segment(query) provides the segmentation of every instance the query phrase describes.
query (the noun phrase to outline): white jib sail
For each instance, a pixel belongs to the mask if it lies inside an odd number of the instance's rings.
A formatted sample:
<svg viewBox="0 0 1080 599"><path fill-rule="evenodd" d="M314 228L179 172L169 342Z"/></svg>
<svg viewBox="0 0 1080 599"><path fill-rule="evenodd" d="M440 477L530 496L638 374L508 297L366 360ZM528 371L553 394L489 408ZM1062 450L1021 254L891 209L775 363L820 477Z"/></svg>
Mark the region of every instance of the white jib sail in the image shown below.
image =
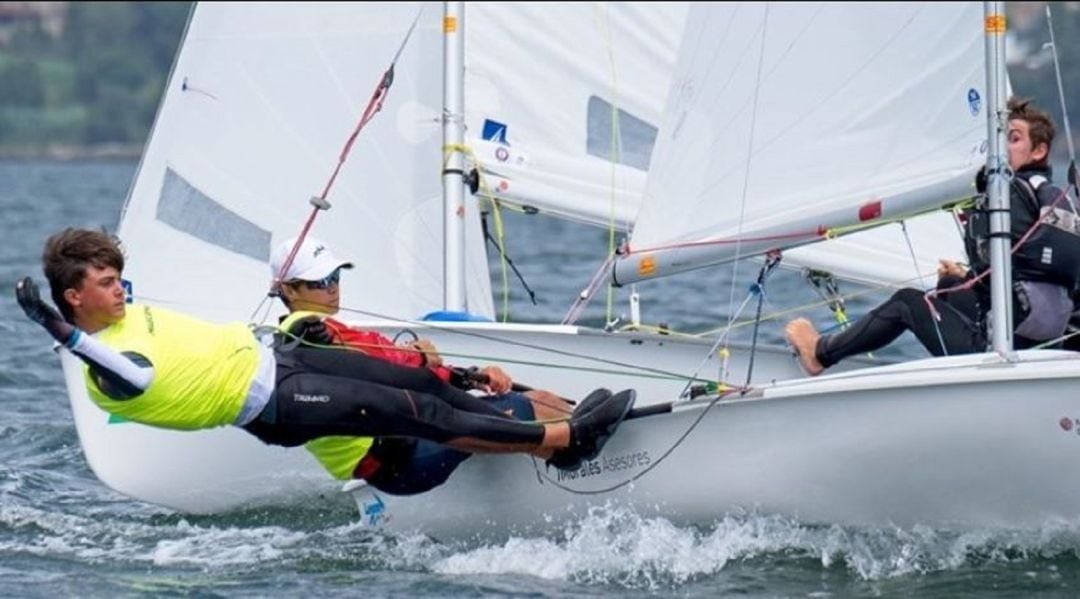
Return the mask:
<svg viewBox="0 0 1080 599"><path fill-rule="evenodd" d="M346 142L419 11L420 4L284 3L210 3L197 6L118 230L130 254L126 277L133 281L134 296L214 319L248 319L269 286L269 251L279 243L298 234L311 209L308 199L322 192ZM359 135L327 198L334 207L317 217L311 234L329 243L337 256L355 263L342 288L342 305L378 315L410 319L442 306L441 91L441 5L429 4L398 59L391 88L382 109ZM493 312L486 260L475 208L468 220L472 251L468 255L469 308L489 317Z"/></svg>
<svg viewBox="0 0 1080 599"><path fill-rule="evenodd" d="M466 11L466 120L468 141L488 173L489 192L506 201L552 215L601 226L611 222L625 231L639 208L640 195L686 21L688 3L513 3L468 3Z"/></svg>
<svg viewBox="0 0 1080 599"><path fill-rule="evenodd" d="M971 195L973 174L983 160L985 149L984 67L980 6L967 3L753 3L693 5L675 77L650 170L644 202L633 232L630 255L616 264L616 278L621 284L731 260L736 257L821 240L829 229L901 216Z"/></svg>

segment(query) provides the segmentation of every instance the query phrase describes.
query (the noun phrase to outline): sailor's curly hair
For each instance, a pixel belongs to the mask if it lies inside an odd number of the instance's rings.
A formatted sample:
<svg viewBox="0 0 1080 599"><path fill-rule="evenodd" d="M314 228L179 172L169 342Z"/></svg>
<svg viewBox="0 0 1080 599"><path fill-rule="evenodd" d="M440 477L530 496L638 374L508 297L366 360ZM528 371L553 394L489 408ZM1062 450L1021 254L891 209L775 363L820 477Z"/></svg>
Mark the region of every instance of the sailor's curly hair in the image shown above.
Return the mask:
<svg viewBox="0 0 1080 599"><path fill-rule="evenodd" d="M1056 131L1052 120L1048 113L1034 106L1032 98L1017 98L1009 98L1007 105L1009 112L1009 120L1023 120L1029 124L1029 134L1033 150L1041 144L1046 144L1048 157ZM1037 164L1045 166L1046 159Z"/></svg>
<svg viewBox="0 0 1080 599"><path fill-rule="evenodd" d="M98 268L113 267L120 273L124 269L124 255L121 243L117 237L102 231L83 229L68 228L49 237L45 245L42 257L43 271L49 283L52 300L68 322L73 318L72 308L64 298L64 290L81 288L86 275L87 267L91 265Z"/></svg>

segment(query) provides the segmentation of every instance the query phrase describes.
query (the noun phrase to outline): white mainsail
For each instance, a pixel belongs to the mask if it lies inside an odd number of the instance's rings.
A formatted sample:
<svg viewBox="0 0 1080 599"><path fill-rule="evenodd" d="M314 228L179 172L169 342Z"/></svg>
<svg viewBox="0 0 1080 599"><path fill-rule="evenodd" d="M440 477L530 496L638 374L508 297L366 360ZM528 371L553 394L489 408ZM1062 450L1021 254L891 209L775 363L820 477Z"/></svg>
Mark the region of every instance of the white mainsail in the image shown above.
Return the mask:
<svg viewBox="0 0 1080 599"><path fill-rule="evenodd" d="M823 239L829 229L907 215L971 195L973 175L985 156L984 68L979 5L967 3L737 4L693 5L648 180L645 202L635 224L628 255L616 263L615 278L621 283L670 274L780 247L788 247Z"/></svg>

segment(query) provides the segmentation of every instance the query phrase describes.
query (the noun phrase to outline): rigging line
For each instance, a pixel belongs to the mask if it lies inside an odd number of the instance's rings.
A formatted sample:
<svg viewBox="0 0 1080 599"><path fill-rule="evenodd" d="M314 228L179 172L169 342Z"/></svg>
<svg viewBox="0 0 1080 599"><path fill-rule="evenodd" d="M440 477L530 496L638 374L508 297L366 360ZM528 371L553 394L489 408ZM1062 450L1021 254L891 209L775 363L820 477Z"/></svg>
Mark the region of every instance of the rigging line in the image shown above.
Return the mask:
<svg viewBox="0 0 1080 599"><path fill-rule="evenodd" d="M783 311L769 314L761 318L766 321L777 319L796 312L821 306L829 306L833 301L824 299L822 301L805 303ZM838 296L840 300L851 299L878 292L887 289L896 289L900 287L890 284L884 284ZM730 329L739 328L753 324L753 321L748 320L731 324L726 327L718 327L713 329L709 329L698 333L689 335L697 337L707 337L717 333L722 329ZM912 278L900 282L902 287L905 283L913 282L916 278Z"/></svg>
<svg viewBox="0 0 1080 599"><path fill-rule="evenodd" d="M804 21L802 28L793 38L786 49L778 55L771 68L764 76L764 80L768 81L773 74L785 61L790 52L814 23L826 5L822 3L817 6L817 10L809 18ZM732 111L729 120L713 130L720 131L728 131L734 123L740 120L743 112L750 106L744 102L738 110ZM739 61L732 69L732 74L720 89L725 90L741 64L741 56ZM718 140L714 140L710 147L710 151L714 149Z"/></svg>
<svg viewBox="0 0 1080 599"><path fill-rule="evenodd" d="M715 245L736 244L737 247L743 243L766 241L780 241L807 238L823 238L829 229L820 229L798 231L787 233L780 233L771 235L751 236L744 237L740 235L735 237L686 242L632 249L627 255L678 249L709 246Z"/></svg>
<svg viewBox="0 0 1080 599"><path fill-rule="evenodd" d="M520 274L510 261L505 249L505 231L502 219L501 209L503 204L492 191L486 176L486 167L475 153L470 146L462 144L446 144L444 148L443 171L448 167L451 153L456 151L462 153L473 162L478 188L482 193L481 197L491 204L496 226L497 239L491 239L498 249L500 258L500 271L502 284L503 322L508 322L509 304L509 277L507 273L507 262L512 267L528 293L534 305L536 304L535 296ZM484 229L484 233L490 240L490 235L487 230L486 219L481 218L481 222Z"/></svg>
<svg viewBox="0 0 1080 599"><path fill-rule="evenodd" d="M744 386L749 387L751 380L755 358L761 319L761 311L766 298L765 285L767 279L775 267L779 264L782 257L778 249L769 253L764 264L762 266L756 283L752 288L758 296L758 302L754 324L746 382Z"/></svg>
<svg viewBox="0 0 1080 599"><path fill-rule="evenodd" d="M562 320L561 324L568 325L574 324L581 316L590 300L593 298L596 292L604 282L611 270L615 256L614 254L607 257L593 276L586 288L581 291Z"/></svg>
<svg viewBox="0 0 1080 599"><path fill-rule="evenodd" d="M1060 99L1070 164L1067 177L1071 186L1080 194L1080 184L1077 180L1077 175L1075 151L1063 86L1058 54L1054 34L1050 3L1046 3L1046 10L1047 23L1050 40L1049 45L1051 49L1055 71L1058 95ZM1070 204L1074 212L1078 212L1075 203L1069 198Z"/></svg>
<svg viewBox="0 0 1080 599"><path fill-rule="evenodd" d="M479 339L504 345L539 351L544 353L580 359L587 361L659 375L671 379L686 380L686 375L653 367L599 357L598 356L547 347L531 343L510 340L485 333L460 329L435 327L438 331L449 334ZM354 308L340 307L339 312L349 312L369 316L374 318L423 327L428 327L432 323L394 317L370 311ZM517 361L524 364L531 364L531 362ZM508 363L514 360L500 359Z"/></svg>
<svg viewBox="0 0 1080 599"><path fill-rule="evenodd" d="M312 209L296 241L284 261L271 286L267 296L272 296L276 293L284 275L291 266L299 249L310 230L319 212L330 208L330 204L326 199L351 151L354 144L363 128L381 109L394 80L394 68L409 40L424 10L424 5L422 5L403 38L388 67L381 76L358 123L347 139L340 153L336 164L320 195L311 199Z"/></svg>
<svg viewBox="0 0 1080 599"><path fill-rule="evenodd" d="M928 287L920 272L917 258L905 222L901 221L900 223L905 241L912 261L914 269L919 279L919 282L922 289L927 289ZM944 356L948 356L949 353L944 340L940 325L939 319L935 318L931 318L931 322L933 323L936 336Z"/></svg>
<svg viewBox="0 0 1080 599"><path fill-rule="evenodd" d="M610 114L611 122L610 145L611 151L610 168L611 182L609 198L608 255L612 257L615 253L615 213L617 164L621 156L621 136L618 117L619 93L618 80L608 15L602 4L595 5L599 24L603 30L610 67L612 90L612 97ZM614 286L608 283L606 293L605 323L612 323L614 292Z"/></svg>
<svg viewBox="0 0 1080 599"><path fill-rule="evenodd" d="M500 270L502 286L502 321L507 323L509 312L509 278L507 272L507 264L509 259L506 253L504 229L501 214L501 203L493 194L486 178L483 165L470 146L456 144L449 144L444 146L443 171L448 167L452 152L460 152L472 160L477 176L477 183L485 199L491 204L496 226L497 239L492 239L488 230L486 219L480 218L484 235L494 243L499 253L500 259ZM532 298L533 294L515 267L515 271ZM537 303L533 297L533 304Z"/></svg>
<svg viewBox="0 0 1080 599"><path fill-rule="evenodd" d="M488 228L486 218L482 215L481 221L482 231L486 239L494 245L506 263L512 270L527 293L532 304L537 305L536 295L512 260L506 252L500 242L493 238ZM498 210L501 203L497 200L490 200L496 210ZM507 308L504 312L508 312Z"/></svg>
<svg viewBox="0 0 1080 599"><path fill-rule="evenodd" d="M790 124L779 128L777 134L770 139L764 142L757 148L757 152L764 150L782 139L800 124L810 121L811 115L826 107L833 108L833 98L843 92L845 88L855 80L857 76L867 69L888 49L893 46L897 39L902 39L902 35L924 8L920 7L901 25L896 28L891 36L870 56L827 96L819 100L807 103L812 106L806 112L791 120ZM703 191L707 191L719 184L739 166L735 164L732 168L721 173L714 183L708 185ZM711 145L709 151L714 150L715 146L721 142L722 138L716 138ZM753 158L752 154L747 156L747 162ZM755 96L755 105L757 100Z"/></svg>
<svg viewBox="0 0 1080 599"><path fill-rule="evenodd" d="M631 484L649 473L667 459L689 436L697 427L711 409L726 395L718 394L705 406L697 417L660 457L635 475L613 485L601 489L589 490L583 490L573 489L551 478L546 472L540 470L535 457L533 459L534 468L539 478L548 482L561 490L577 495L597 495L611 492ZM749 389L743 389L742 393Z"/></svg>
<svg viewBox="0 0 1080 599"><path fill-rule="evenodd" d="M931 299L941 294L972 288L976 283L989 275L993 269L987 268L986 270L958 285L945 289L935 289L927 291L924 295L924 301L929 308L932 316L940 320L940 315L932 304ZM1018 251L1053 212L1051 210L1044 213L1037 219L1032 224L1012 247L1009 254L1010 258ZM1067 189L1061 189L1056 198L1046 207L1053 208L1064 198L1068 197ZM1012 182L1014 175L1010 175L1010 191Z"/></svg>
<svg viewBox="0 0 1080 599"><path fill-rule="evenodd" d="M747 147L747 157L741 193L740 211L737 229L737 234L741 239L745 218L747 194L749 182L758 111L762 72L766 45L769 5L765 4L761 28L761 40L754 91ZM732 270L729 299L729 314L733 313L735 290L739 269L739 260L741 256L741 241L736 241L735 252ZM733 321L729 318L729 324Z"/></svg>
<svg viewBox="0 0 1080 599"><path fill-rule="evenodd" d="M1054 346L1079 335L1080 335L1080 329L1067 332L1056 338L1045 341L1031 347L1030 349L1045 349L1049 348L1056 349L1062 349L1059 347L1052 347Z"/></svg>

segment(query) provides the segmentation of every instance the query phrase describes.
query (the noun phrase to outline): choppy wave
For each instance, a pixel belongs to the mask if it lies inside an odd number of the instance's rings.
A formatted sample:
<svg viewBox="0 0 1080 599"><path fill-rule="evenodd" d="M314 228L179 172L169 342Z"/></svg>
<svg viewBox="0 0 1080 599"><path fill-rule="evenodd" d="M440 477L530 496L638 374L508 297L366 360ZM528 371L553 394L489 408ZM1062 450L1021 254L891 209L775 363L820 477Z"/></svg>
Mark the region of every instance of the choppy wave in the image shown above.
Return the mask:
<svg viewBox="0 0 1080 599"><path fill-rule="evenodd" d="M1052 523L1037 531L990 531L960 532L937 530L926 527L873 529L836 526L808 526L779 516L743 515L725 517L709 530L678 527L661 518L643 518L622 508L594 510L587 518L569 527L563 540L513 538L503 544L460 551L432 564L433 571L450 574L521 574L549 579L650 589L679 585L715 575L736 564L759 561L791 567L816 564L819 571L841 567L858 580L870 581L980 568L990 565L1052 559L1076 560L1080 546L1080 523Z"/></svg>
<svg viewBox="0 0 1080 599"><path fill-rule="evenodd" d="M837 526L810 526L785 518L756 514L731 515L707 529L679 527L662 518L644 518L624 508L594 508L586 518L570 523L557 538L511 538L503 543L468 547L440 544L420 535L391 535L367 529L343 513L309 528L288 526L287 510L265 519L280 523L260 525L224 516L194 520L158 513L134 519L59 512L53 507L4 500L0 505L0 556L34 556L87 565L149 565L167 568L196 568L206 572L307 567L322 571L427 573L440 576L514 578L649 591L736 579L759 579L772 572L802 581L830 573L852 582L915 579L942 573L964 573L999 566L1013 567L1029 578L1053 574L1060 567L1075 569L1080 549L1080 523L1053 523L1035 531L942 531L926 527L869 529Z"/></svg>

